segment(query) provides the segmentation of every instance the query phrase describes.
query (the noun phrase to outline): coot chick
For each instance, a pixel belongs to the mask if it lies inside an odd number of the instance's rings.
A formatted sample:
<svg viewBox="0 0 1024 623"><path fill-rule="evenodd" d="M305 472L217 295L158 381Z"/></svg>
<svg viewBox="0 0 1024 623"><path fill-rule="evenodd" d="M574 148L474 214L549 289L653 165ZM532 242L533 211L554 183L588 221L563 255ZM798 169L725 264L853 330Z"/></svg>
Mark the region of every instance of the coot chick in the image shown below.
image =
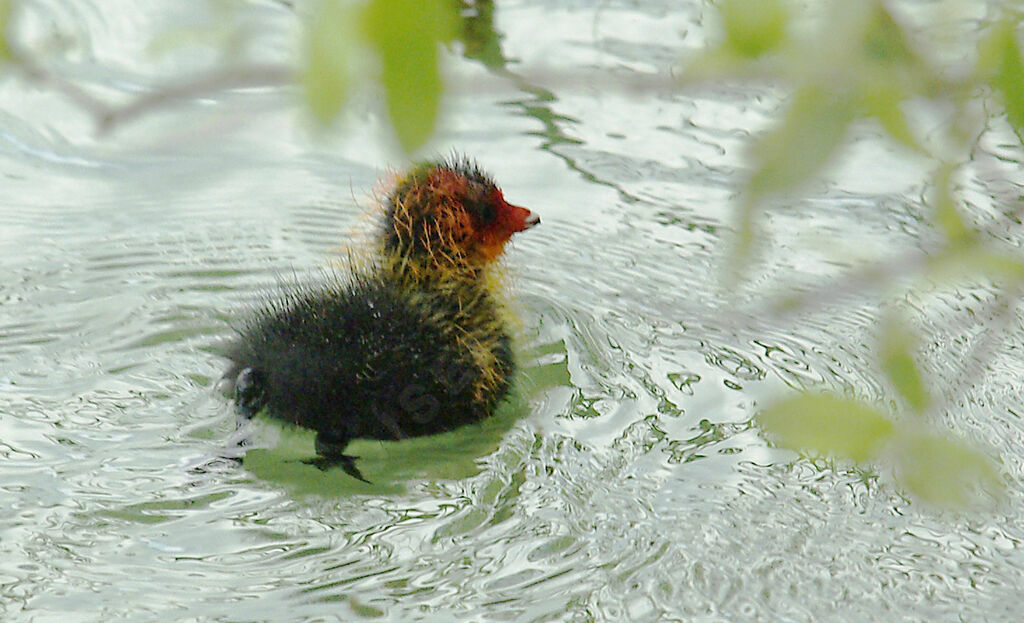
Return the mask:
<svg viewBox="0 0 1024 623"><path fill-rule="evenodd" d="M353 439L395 440L440 433L489 417L508 392L514 367L508 331L494 267L509 237L540 222L532 211L508 203L494 181L469 159L455 157L419 165L400 178L382 204L382 222L372 251L326 283L312 288L294 288L266 304L241 325L227 355L232 363L225 377L232 381L235 401L246 418L262 411L275 419L315 430L319 466L338 464L350 475L365 481L344 448Z"/></svg>

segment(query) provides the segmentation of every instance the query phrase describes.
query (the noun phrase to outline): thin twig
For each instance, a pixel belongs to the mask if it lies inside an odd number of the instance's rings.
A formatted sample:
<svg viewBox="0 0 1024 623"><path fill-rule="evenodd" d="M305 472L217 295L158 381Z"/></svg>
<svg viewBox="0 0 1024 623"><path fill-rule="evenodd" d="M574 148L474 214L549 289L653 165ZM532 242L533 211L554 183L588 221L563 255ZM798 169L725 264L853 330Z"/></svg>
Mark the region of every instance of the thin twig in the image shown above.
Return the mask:
<svg viewBox="0 0 1024 623"><path fill-rule="evenodd" d="M174 83L170 83L141 95L127 104L110 108L98 121L98 130L100 134L107 133L119 125L132 120L152 111L183 100L189 100L208 95L236 89L268 88L285 86L295 82L295 71L288 66L267 64L222 68Z"/></svg>
<svg viewBox="0 0 1024 623"><path fill-rule="evenodd" d="M1005 339L1007 330L1021 303L1022 290L1020 284L998 295L994 301L986 307L992 312L990 320L982 323L985 330L964 360L961 371L952 387L942 393L942 400L933 408L933 413L942 413L947 411L951 401L957 397L965 396L969 387L978 382L986 372L991 362L995 358L997 346Z"/></svg>
<svg viewBox="0 0 1024 623"><path fill-rule="evenodd" d="M98 134L106 134L124 124L144 115L179 102L216 94L235 89L271 88L289 85L295 83L295 69L289 66L274 64L257 64L230 66L219 68L174 82L170 82L145 92L124 104L113 104L94 95L76 83L32 60L30 55L18 54L15 61L28 81L40 86L47 86L64 95L94 118Z"/></svg>

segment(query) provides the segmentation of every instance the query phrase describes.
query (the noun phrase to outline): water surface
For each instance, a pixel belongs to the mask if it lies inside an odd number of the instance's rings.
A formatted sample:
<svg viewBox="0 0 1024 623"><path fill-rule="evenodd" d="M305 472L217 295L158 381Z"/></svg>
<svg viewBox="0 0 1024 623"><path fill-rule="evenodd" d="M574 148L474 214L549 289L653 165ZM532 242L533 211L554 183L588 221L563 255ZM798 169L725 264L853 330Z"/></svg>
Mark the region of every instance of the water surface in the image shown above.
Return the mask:
<svg viewBox="0 0 1024 623"><path fill-rule="evenodd" d="M987 375L954 401L937 426L992 448L1001 461L1011 498L998 510L966 518L939 513L902 496L883 476L773 449L750 423L759 403L791 387L847 390L866 399L893 400L870 356L878 302L871 296L844 296L797 318L768 319L761 302L781 284L818 285L866 253L926 245L930 235L920 198L928 170L865 127L827 177L767 224L772 243L741 289L723 292L715 273L731 225L730 202L746 170L742 148L779 112L778 92L731 85L690 92L632 92L614 79L657 76L707 40L704 4L501 2L495 18L505 61L504 74L452 54L449 72L459 86L433 150L470 153L497 178L509 199L539 212L544 225L520 236L507 258L522 321L517 346L523 369L515 397L489 426L412 444L363 444L375 488L296 462L312 450L310 436L257 426L258 447L238 464L234 412L215 386L227 363L217 355L239 313L281 284L315 275L365 223L377 178L401 164L373 107L361 101L346 114L345 132L319 139L296 113L295 94L276 88L242 90L185 102L98 137L88 115L57 92L8 77L0 83L0 470L0 613L4 621L319 621L323 620L728 621L1014 620L1022 608L1024 516L1021 512L1021 322L1013 321ZM148 88L161 74L211 64L213 53L152 55L157 34L208 19L173 2L40 2L28 3L27 29L39 36L61 31L67 44L63 62L89 87L116 97ZM922 293L917 301L933 387L953 387L976 332L965 320L988 311L993 292L982 286ZM253 1L240 9L258 33L255 55L285 59L298 22L287 5ZM996 132L978 158L971 187L980 219L992 211L985 173L998 163L1018 169L1023 155ZM562 86L558 77L598 69L611 75L608 84ZM1005 230L1011 244L1024 240L1019 227Z"/></svg>

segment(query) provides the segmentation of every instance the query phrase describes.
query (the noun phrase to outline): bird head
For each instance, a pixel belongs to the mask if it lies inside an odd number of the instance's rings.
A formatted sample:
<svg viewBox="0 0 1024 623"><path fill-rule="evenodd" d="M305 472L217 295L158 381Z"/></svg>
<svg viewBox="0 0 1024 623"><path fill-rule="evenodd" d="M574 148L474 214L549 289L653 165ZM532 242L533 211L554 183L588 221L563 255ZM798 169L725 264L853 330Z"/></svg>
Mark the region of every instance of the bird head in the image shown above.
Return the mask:
<svg viewBox="0 0 1024 623"><path fill-rule="evenodd" d="M512 236L539 223L539 217L528 209L508 203L493 180L468 159L454 157L446 160L423 163L400 179L386 201L386 215L383 235L385 248L413 260L425 260L441 265L479 267L497 260L504 251L505 245Z"/></svg>

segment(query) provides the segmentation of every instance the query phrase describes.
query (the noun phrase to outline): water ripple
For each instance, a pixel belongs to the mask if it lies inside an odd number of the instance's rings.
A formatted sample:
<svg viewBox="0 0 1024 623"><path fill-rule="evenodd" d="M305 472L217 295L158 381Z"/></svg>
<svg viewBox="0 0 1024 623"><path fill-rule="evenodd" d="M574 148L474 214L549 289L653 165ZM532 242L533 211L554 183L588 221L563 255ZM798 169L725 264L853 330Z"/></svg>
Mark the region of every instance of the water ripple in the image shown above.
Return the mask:
<svg viewBox="0 0 1024 623"><path fill-rule="evenodd" d="M237 316L283 283L319 277L354 233L366 232L365 213L381 155L354 138L308 148L292 118L275 108L288 94L265 95L270 118L209 139L187 133L153 147L145 127L101 142L63 103L11 80L1 86L9 106L0 117L0 162L8 197L0 208L0 483L0 613L7 620L89 620L83 602L104 619L291 621L323 619L717 621L928 619L1014 620L1024 575L1022 502L1024 423L1019 385L1024 327L1015 317L995 341L989 366L962 394L953 389L997 306L996 290L984 283L923 290L906 299L923 341L922 364L930 384L951 404L937 424L995 447L1012 488L1005 506L985 517L951 517L929 512L901 496L886 477L837 462L804 460L768 445L750 420L763 401L788 390L825 388L890 403L894 397L872 362L878 304L870 295L844 294L818 309L782 318L765 313L765 288L817 288L865 256L897 246L928 247L918 164L883 148L870 132L856 135L849 159L799 200L771 212L763 226L771 242L741 287L725 292L717 275L736 180L748 173L743 149L782 106L775 90L645 94L560 89L489 95L452 103L461 113L449 136L497 170L510 199L537 208L545 221L510 247L508 262L522 320L515 340L522 373L501 425L410 451L421 462L410 468L398 449L367 443L367 457L401 482L371 490L297 461L311 452L311 435L278 430L277 448L263 448L260 430L236 430L234 412L214 389L226 363L216 355ZM707 36L701 6L626 2L527 4L500 7L509 72L545 61L574 72L603 67L626 75L660 73ZM98 7L48 0L30 5L29 32L67 31L69 62L89 84L123 93L147 86L145 47L157 21L188 23L192 9L152 3ZM968 210L1004 244L1020 245L1020 225L995 207L1020 192L1015 171L1024 156L999 137L984 143L964 176ZM255 100L232 95L184 109L183 118L217 109L245 117ZM267 14L273 32L292 17L286 3L255 2L239 10ZM359 111L353 137L378 123ZM273 57L283 45L275 34L263 52ZM453 58L454 72L480 71ZM866 173L844 182L843 166Z"/></svg>

